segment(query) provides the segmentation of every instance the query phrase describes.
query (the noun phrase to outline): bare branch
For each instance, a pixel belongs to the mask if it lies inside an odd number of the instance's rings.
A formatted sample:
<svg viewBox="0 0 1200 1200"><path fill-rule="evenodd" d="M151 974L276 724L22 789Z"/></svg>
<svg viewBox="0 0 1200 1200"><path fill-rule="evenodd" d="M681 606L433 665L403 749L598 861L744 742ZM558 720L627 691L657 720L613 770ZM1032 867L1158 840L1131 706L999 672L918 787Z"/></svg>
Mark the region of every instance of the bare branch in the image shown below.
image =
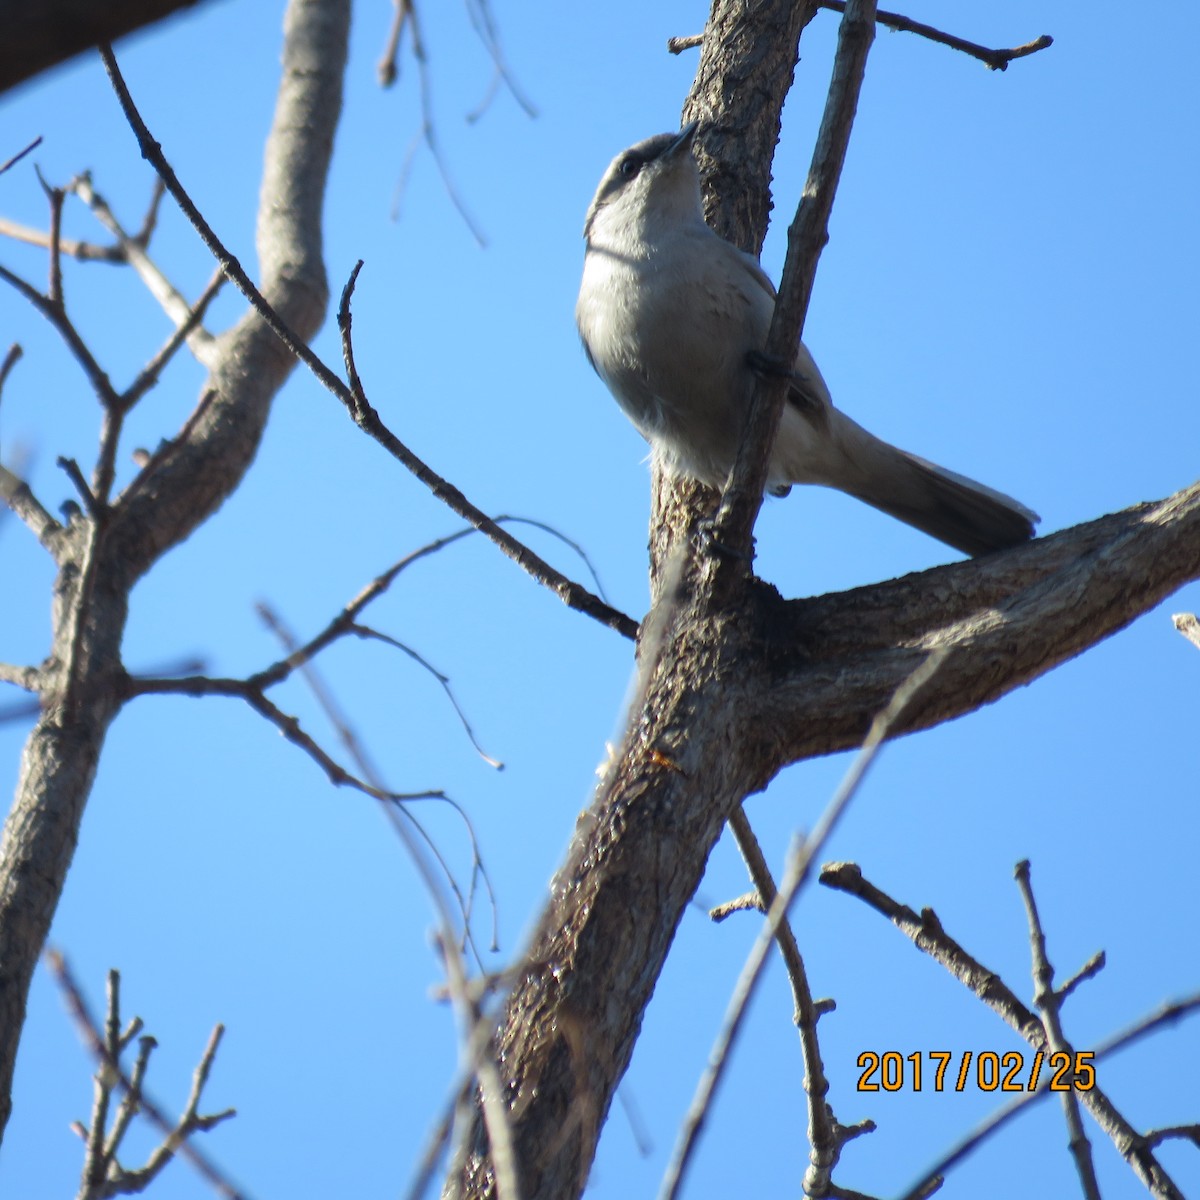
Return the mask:
<svg viewBox="0 0 1200 1200"><path fill-rule="evenodd" d="M900 1200L917 1200L926 1195L930 1178L941 1176L968 1156L982 1143L1027 1109L1050 1095L1051 1074L1045 1073L1040 1078L1036 1087L994 1113L934 1165L927 1174L902 1196ZM1126 1136L1117 1141L1118 1148L1154 1197L1170 1200L1186 1200L1161 1167L1150 1151L1163 1139L1152 1140L1153 1135L1142 1136L1130 1128ZM1098 1064L1165 1025L1170 1024L1200 1011L1200 992L1167 1005L1098 1046L1092 1060ZM1153 1175L1142 1173L1145 1166L1153 1167ZM1095 1090L1082 1093L1085 1098L1095 1096Z"/></svg>
<svg viewBox="0 0 1200 1200"><path fill-rule="evenodd" d="M367 782L379 789L386 790L382 775L370 760L361 741L316 669L312 653L306 653L280 619L267 605L261 603L255 607L260 617L289 653L287 662L299 670L306 683L333 726L337 737ZM473 905L477 882L482 880L488 896L492 915L491 932L491 949L498 949L498 907L490 875L484 862L473 822L464 808L450 796L441 796L461 820L468 836L472 857L470 883L465 897L441 850L420 821L402 803L396 802L400 813L410 823L433 857L456 901L462 922L464 944L470 944L482 969L482 958L477 949L472 928ZM389 819L395 820L394 814L389 812Z"/></svg>
<svg viewBox="0 0 1200 1200"><path fill-rule="evenodd" d="M1148 1145L1156 1146L1169 1139L1190 1140L1200 1150L1200 1124L1192 1124L1160 1128L1150 1131L1145 1135Z"/></svg>
<svg viewBox="0 0 1200 1200"><path fill-rule="evenodd" d="M137 401L157 383L160 375L176 352L198 329L208 306L225 281L223 274L218 270L186 317L124 392L120 394L117 403L105 409L101 435L100 452L93 476L93 489L103 504L108 502L115 477L115 462L125 418ZM203 397L200 404L188 419L174 443L186 442L191 430L214 394L210 389ZM143 477L153 470L156 464L153 455L143 466Z"/></svg>
<svg viewBox="0 0 1200 1200"><path fill-rule="evenodd" d="M49 280L47 296L50 303L59 308L63 308L63 297L61 263L61 222L63 205L66 193L64 189L50 186L42 175L40 169L35 166L35 173L50 205L49 252Z"/></svg>
<svg viewBox="0 0 1200 1200"><path fill-rule="evenodd" d="M332 389L347 407L356 425L374 439L423 483L434 495L487 536L531 576L554 592L569 606L632 639L637 636L637 624L624 614L612 608L586 589L557 572L525 545L500 528L497 523L468 501L458 489L433 471L410 451L387 427L367 399L354 362L350 302L361 265L360 259L343 290L338 317L350 386L348 390L339 381Z"/></svg>
<svg viewBox="0 0 1200 1200"><path fill-rule="evenodd" d="M93 189L90 175L86 173L72 181L71 188L88 206L96 218L116 239L116 248L122 260L134 268L143 283L177 329L186 326L189 345L199 361L207 365L211 355L213 337L199 325L203 312L216 289L211 282L203 298L194 306L171 284L146 251L149 235L156 222L156 215L163 181L159 178L142 228L137 235L130 235L122 226L103 197Z"/></svg>
<svg viewBox="0 0 1200 1200"><path fill-rule="evenodd" d="M394 13L383 53L377 65L377 76L382 87L389 87L394 84L399 74L397 63L400 41L411 11L409 0L393 0Z"/></svg>
<svg viewBox="0 0 1200 1200"><path fill-rule="evenodd" d="M1096 976L1106 966L1106 956L1104 951L1099 951L1073 976L1057 989L1060 1003L1068 998L1078 986Z"/></svg>
<svg viewBox="0 0 1200 1200"><path fill-rule="evenodd" d="M0 365L0 396L2 396L3 389L9 375L23 354L23 350L19 343L13 343L5 355L3 361Z"/></svg>
<svg viewBox="0 0 1200 1200"><path fill-rule="evenodd" d="M440 947L447 972L449 992L458 1014L466 1054L477 1078L482 1110L495 1166L495 1192L498 1200L520 1200L521 1193L509 1111L504 1102L505 1089L489 1045L492 1023L469 987L456 946L446 945L443 939Z"/></svg>
<svg viewBox="0 0 1200 1200"><path fill-rule="evenodd" d="M866 879L858 865L849 861L824 865L819 876L823 885L856 897L887 918L924 953L931 957L1032 1044L1041 1046L1044 1042L1044 1031L1036 1016L1003 981L998 975L976 959L945 931L932 908L924 908L920 914L893 899Z"/></svg>
<svg viewBox="0 0 1200 1200"><path fill-rule="evenodd" d="M495 71L495 79L502 81L525 114L532 119L538 117L538 110L519 87L504 57L489 0L467 0L467 10L476 31L492 59ZM469 121L477 120L486 106L486 101L467 116Z"/></svg>
<svg viewBox="0 0 1200 1200"><path fill-rule="evenodd" d="M40 688L42 673L40 669L34 667L0 662L0 682L12 684L31 692L37 692Z"/></svg>
<svg viewBox="0 0 1200 1200"><path fill-rule="evenodd" d="M123 1039L119 1031L119 975L114 970L109 973L109 1001L105 1032L98 1027L62 953L54 950L46 952L46 962L66 1000L80 1036L99 1064L96 1078L97 1096L92 1120L105 1120L111 1093L117 1086L124 1091L131 1111L117 1116L123 1134L135 1109L146 1114L165 1136L142 1170L126 1171L117 1164L115 1154L120 1139L107 1144L102 1123L85 1132L88 1149L79 1200L104 1200L108 1197L142 1191L176 1154L181 1153L226 1200L245 1200L225 1174L189 1140L194 1132L204 1131L237 1114L231 1109L202 1117L196 1111L223 1029L217 1025L194 1075L191 1093L183 1114L175 1121L165 1115L165 1110L146 1094L142 1083L154 1039L144 1039L133 1077L124 1073L118 1055Z"/></svg>
<svg viewBox="0 0 1200 1200"><path fill-rule="evenodd" d="M0 175L4 174L40 145L44 139L39 135L23 149L18 152L0 165Z"/></svg>
<svg viewBox="0 0 1200 1200"><path fill-rule="evenodd" d="M841 22L831 84L806 184L788 235L788 250L765 351L765 358L786 368L769 379L760 376L756 382L739 449L715 519L715 540L749 562L753 555L753 526L762 503L771 451L789 383L786 372L791 366L803 327L821 250L828 240L828 222L845 158L874 29L876 0L850 0Z"/></svg>
<svg viewBox="0 0 1200 1200"><path fill-rule="evenodd" d="M1053 45L1053 37L1043 35L1026 44L1010 49L991 49L947 33L894 12L879 10L876 14L876 22L894 31L912 32L935 42L960 51L983 62L990 70L1005 71L1010 61L1033 54ZM674 56L703 44L706 35L702 34L668 38L667 51ZM818 0L819 6L843 14L846 6L844 0Z"/></svg>
<svg viewBox="0 0 1200 1200"><path fill-rule="evenodd" d="M427 65L427 56L415 0L404 0L403 12L398 12L394 28L397 38L406 18L412 35L413 58L417 66L421 116L420 130L407 154L396 189L397 201L393 211L394 217L399 198L403 193L414 158L416 146L422 139L427 145L448 196L480 248L486 247L487 239L458 194L441 151L433 118L431 87ZM382 66L381 76L385 75L388 66ZM394 58L387 64L394 68Z"/></svg>
<svg viewBox="0 0 1200 1200"><path fill-rule="evenodd" d="M39 502L27 484L6 467L0 464L0 496L12 512L22 520L45 548L57 559L61 549L62 526Z"/></svg>
<svg viewBox="0 0 1200 1200"><path fill-rule="evenodd" d="M225 282L224 274L217 270L194 304L188 308L187 315L121 396L122 405L127 409L132 406L157 383L162 372L184 343L191 343L194 334L201 331L201 324L209 306Z"/></svg>
<svg viewBox="0 0 1200 1200"><path fill-rule="evenodd" d="M710 1053L709 1062L686 1115L659 1193L662 1200L676 1200L702 1127L740 1031L749 1001L761 975L770 945L796 896L809 877L812 863L830 837L877 756L882 744L920 689L939 671L946 652L935 651L916 669L877 716L859 752L809 838L792 848L785 874L731 996L722 1028Z"/></svg>
<svg viewBox="0 0 1200 1200"><path fill-rule="evenodd" d="M122 263L126 260L118 247L97 244L64 238L60 240L59 247L62 254L80 261L90 261L114 264ZM48 249L51 241L49 232L21 224L0 216L0 235L15 241Z"/></svg>
<svg viewBox="0 0 1200 1200"><path fill-rule="evenodd" d="M896 13L880 11L877 15L878 22L896 31L912 32L935 42L965 53L983 62L990 70L1005 71L1011 61L1033 54L1053 45L1053 38L1044 34L1030 42L1012 49L991 49L941 31ZM837 12L845 12L845 0L820 0L821 7Z"/></svg>
<svg viewBox="0 0 1200 1200"><path fill-rule="evenodd" d="M54 65L93 47L100 41L114 41L133 31L158 21L177 11L195 6L204 0L109 0L99 7L90 0L40 0L39 4L29 5L20 0L4 0L0 5L0 24L5 30L5 37L0 44L0 91L4 91Z"/></svg>
<svg viewBox="0 0 1200 1200"><path fill-rule="evenodd" d="M1042 1022L1050 1045L1055 1052L1068 1054L1074 1063L1074 1047L1067 1041L1061 1022L1060 1009L1063 997L1055 992L1053 969L1048 959L1045 934L1032 890L1029 861L1024 860L1017 864L1015 875L1027 913L1035 989L1035 1001L1042 1014ZM1084 1131L1074 1086L1061 1096L1069 1137L1069 1145L1080 1179L1082 1189L1087 1200L1101 1200L1090 1143ZM1077 1079L1073 1072L1072 1083L1076 1085Z"/></svg>
<svg viewBox="0 0 1200 1200"><path fill-rule="evenodd" d="M923 952L932 955L1036 1050L1044 1049L1050 1041L1042 1022L1017 998L996 973L982 965L945 933L932 909L924 909L920 917L865 880L856 864L842 863L825 867L820 882L857 896L894 922ZM1156 1197L1182 1200L1181 1193L1135 1128L1121 1115L1101 1089L1094 1086L1076 1094L1140 1179ZM1035 1089L1014 1105L1001 1109L936 1164L906 1193L905 1200L914 1200L932 1181L968 1155L974 1147L1008 1122L1027 1104L1049 1093L1050 1072L1040 1075ZM1165 1023L1177 1019L1200 1006L1200 995L1163 1009L1096 1049L1092 1062L1099 1062L1102 1058Z"/></svg>
<svg viewBox="0 0 1200 1200"><path fill-rule="evenodd" d="M61 304L56 304L14 273L0 265L0 278L11 285L40 313L51 323L79 363L102 404L108 406L116 400L116 393L106 373L102 370L70 320Z"/></svg>
<svg viewBox="0 0 1200 1200"><path fill-rule="evenodd" d="M225 273L292 354L312 371L319 381L344 404L357 424L382 444L442 501L482 531L515 561L567 603L631 638L636 636L636 624L548 566L538 556L495 525L458 490L434 473L386 428L359 388L356 396L288 326L251 281L234 256L222 244L188 196L137 112L110 48L101 47L101 55L114 90L141 149ZM361 261L344 291L338 318L345 348L350 345L349 300Z"/></svg>
<svg viewBox="0 0 1200 1200"><path fill-rule="evenodd" d="M104 502L98 500L83 475L78 463L71 457L59 456L56 460L57 465L65 472L78 493L88 514L94 519L103 517L105 509Z"/></svg>
<svg viewBox="0 0 1200 1200"><path fill-rule="evenodd" d="M794 1019L799 1031L805 1072L804 1087L808 1111L808 1126L810 1145L809 1165L803 1183L804 1195L820 1196L829 1192L832 1171L838 1160L844 1139L839 1138L839 1128L827 1099L829 1082L825 1074L817 1033L818 1015L833 1008L832 1003L820 1008L813 1000L803 960L790 923L785 916L779 921L776 937L791 986L795 1008ZM729 825L744 860L764 912L768 912L779 894L764 855L742 805L730 817Z"/></svg>

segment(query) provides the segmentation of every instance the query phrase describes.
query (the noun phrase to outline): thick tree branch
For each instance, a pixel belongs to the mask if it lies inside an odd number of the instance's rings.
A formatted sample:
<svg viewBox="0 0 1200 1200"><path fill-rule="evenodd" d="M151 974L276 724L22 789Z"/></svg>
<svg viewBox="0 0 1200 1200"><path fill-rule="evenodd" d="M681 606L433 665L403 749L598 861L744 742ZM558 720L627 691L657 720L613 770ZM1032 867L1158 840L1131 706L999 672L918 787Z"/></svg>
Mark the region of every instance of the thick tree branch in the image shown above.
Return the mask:
<svg viewBox="0 0 1200 1200"><path fill-rule="evenodd" d="M870 587L809 600L783 602L766 585L755 585L760 619L774 675L755 703L755 721L773 732L781 764L857 746L872 719L930 646L949 646L947 661L898 725L897 732L910 732L962 715L1034 679L1120 629L1186 583L1200 577L1200 487L1198 483L1158 503L1138 506L1061 532L1000 555L942 567Z"/></svg>
<svg viewBox="0 0 1200 1200"><path fill-rule="evenodd" d="M14 802L0 842L0 1131L10 1114L12 1075L30 981L71 863L84 808L107 731L124 700L126 678L120 654L131 585L161 554L209 516L238 483L254 455L274 396L295 364L269 328L252 313L222 338L205 392L214 398L197 408L197 416L112 507L60 530L41 523L39 534L61 565L55 588L52 647L41 680L42 713L25 747ZM292 326L309 337L320 324L327 298L321 252L321 211L324 186L339 112L349 19L349 0L291 0L286 21L283 72L265 166L257 240L265 291ZM39 515L19 493L27 521L39 523Z"/></svg>
<svg viewBox="0 0 1200 1200"><path fill-rule="evenodd" d="M672 653L642 668L651 674L642 705L560 876L528 961L549 965L525 975L508 1002L498 1048L505 1067L526 1196L558 1198L575 1194L590 1158L590 1123L577 1120L583 1095L603 1112L631 1051L652 986L723 821L745 795L762 788L786 763L858 744L868 725L931 647L948 648L940 668L897 723L897 729L920 728L961 714L1042 673L1112 632L1200 573L1200 484L1162 502L1129 510L982 561L958 564L837 596L787 603L765 584L754 584L740 609L708 609L702 590L669 599L665 641ZM447 1195L488 1196L486 1156L475 1156ZM572 1121L570 1137L550 1137ZM594 1048L582 1060L577 1045Z"/></svg>
<svg viewBox="0 0 1200 1200"><path fill-rule="evenodd" d="M81 52L107 42L113 42L133 31L158 21L180 10L196 6L201 0L107 0L102 5L90 0L40 0L35 5L23 0L0 0L0 26L6 33L0 41L0 93Z"/></svg>

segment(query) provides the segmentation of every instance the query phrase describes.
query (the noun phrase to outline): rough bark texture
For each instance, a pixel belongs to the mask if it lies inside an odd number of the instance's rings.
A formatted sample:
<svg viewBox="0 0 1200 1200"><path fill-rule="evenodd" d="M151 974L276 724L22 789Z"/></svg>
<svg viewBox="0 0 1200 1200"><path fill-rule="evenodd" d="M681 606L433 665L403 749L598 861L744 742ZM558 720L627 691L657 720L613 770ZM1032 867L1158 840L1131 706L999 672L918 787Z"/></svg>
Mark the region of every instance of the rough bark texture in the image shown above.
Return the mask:
<svg viewBox="0 0 1200 1200"><path fill-rule="evenodd" d="M498 1042L525 1200L560 1200L581 1193L608 1104L629 1059L644 1012L676 928L726 818L741 799L764 786L786 764L857 745L874 717L932 646L949 644L953 651L910 708L896 735L964 714L1031 680L1120 628L1200 573L1200 488L1198 484L1158 504L1138 506L991 558L956 564L838 595L784 602L770 586L750 579L734 606L712 604L728 562L701 560L683 593L668 597L659 661L647 664L646 699L594 808L585 817L529 954L529 968L507 1002ZM473 1154L446 1194L475 1197L495 1194L483 1134Z"/></svg>
<svg viewBox="0 0 1200 1200"><path fill-rule="evenodd" d="M152 475L95 517L82 517L47 537L58 564L51 651L36 680L43 711L26 744L15 800L0 842L0 1133L10 1113L13 1071L30 982L64 884L104 738L127 690L120 654L130 588L160 557L211 515L238 484L254 456L274 397L295 364L259 317L249 313L215 346L205 390L216 393L195 428L162 456ZM311 337L320 325L327 303L320 224L324 188L340 107L349 20L349 0L293 0L286 17L283 73L266 158L257 243L263 293L301 338Z"/></svg>
<svg viewBox="0 0 1200 1200"><path fill-rule="evenodd" d="M899 686L934 645L954 648L894 732L904 733L961 715L1036 677L1112 633L1200 573L1200 483L1164 501L1105 517L1012 551L837 595L786 602L736 560L686 549L696 516L712 512L712 492L656 474L651 549L654 608L644 624L639 648L642 679L624 742L579 829L530 948L526 966L501 1012L496 1042L522 1200L566 1200L582 1193L611 1098L628 1062L668 949L726 819L745 796L763 788L784 765L856 745ZM801 31L813 10L782 0L753 7L716 0L686 118L701 117L708 220L727 237L754 251L760 247L770 206L767 171ZM443 1196L478 1198L497 1194L483 1118L477 1116L467 1151L451 1168Z"/></svg>
<svg viewBox="0 0 1200 1200"><path fill-rule="evenodd" d="M196 6L202 0L107 0L103 3L89 0L0 0L0 28L5 32L0 41L0 91L4 91L79 53L103 43L111 43L131 32L156 22L177 11Z"/></svg>

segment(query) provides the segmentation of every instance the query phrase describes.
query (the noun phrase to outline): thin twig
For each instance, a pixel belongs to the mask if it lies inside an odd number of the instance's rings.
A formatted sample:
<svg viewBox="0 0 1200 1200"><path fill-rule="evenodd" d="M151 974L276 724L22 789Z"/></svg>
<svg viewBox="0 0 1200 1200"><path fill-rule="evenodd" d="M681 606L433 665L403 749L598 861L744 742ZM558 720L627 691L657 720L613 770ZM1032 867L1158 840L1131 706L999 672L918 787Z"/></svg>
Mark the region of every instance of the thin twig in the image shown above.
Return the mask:
<svg viewBox="0 0 1200 1200"><path fill-rule="evenodd" d="M40 135L23 149L0 165L0 175L6 172L34 150L42 143L43 139Z"/></svg>
<svg viewBox="0 0 1200 1200"><path fill-rule="evenodd" d="M272 609L260 602L256 607L259 616L289 652L288 662L294 663L335 730L336 735L366 781L382 790L386 790L381 773L370 760L359 738L316 669L311 655L306 656L289 629ZM401 812L428 847L454 896L462 919L464 940L470 944L482 970L482 958L476 947L471 926L476 882L482 878L489 899L492 916L491 942L493 951L498 947L498 908L494 890L470 816L457 801L447 795L445 800L462 821L468 837L472 855L471 876L467 896L463 895L452 870L434 840L419 820L402 804L397 804Z"/></svg>
<svg viewBox="0 0 1200 1200"><path fill-rule="evenodd" d="M1004 71L1011 61L1034 54L1053 45L1053 37L1043 35L1028 43L1011 49L991 49L947 33L894 12L879 10L876 14L876 22L894 31L912 32L935 42L965 53L983 62L989 69ZM696 35L669 38L667 42L668 53L676 55L704 44L704 33ZM845 12L844 0L819 0L819 6L837 12Z"/></svg>
<svg viewBox="0 0 1200 1200"><path fill-rule="evenodd" d="M166 193L165 186L160 178L156 176L153 184L151 199L141 225L137 233L132 236L132 242L143 249L147 247L156 229L162 200Z"/></svg>
<svg viewBox="0 0 1200 1200"><path fill-rule="evenodd" d="M127 409L131 407L156 384L162 372L180 348L200 327L209 306L226 281L225 275L218 269L213 275L196 301L188 310L186 318L179 323L160 349L151 359L121 396L122 405Z"/></svg>
<svg viewBox="0 0 1200 1200"><path fill-rule="evenodd" d="M190 323L195 308L166 277L147 252L148 237L147 228L153 227L161 194L162 180L156 176L156 188L142 230L131 236L119 222L105 199L94 189L90 174L85 172L72 181L70 187L88 206L93 215L114 237L121 260L133 268L148 291L176 327ZM192 351L203 365L208 365L208 353L213 343L213 336L197 324L189 330L188 340Z"/></svg>
<svg viewBox="0 0 1200 1200"><path fill-rule="evenodd" d="M537 109L519 87L508 66L502 51L489 0L467 0L467 10L473 26L492 59L496 77L504 83L515 100L529 118L534 119L539 115ZM467 117L469 121L477 120L486 105L481 105Z"/></svg>
<svg viewBox="0 0 1200 1200"><path fill-rule="evenodd" d="M1041 922L1031 884L1030 862L1023 859L1017 866L1015 876L1025 907L1028 921L1036 1004L1040 1010L1051 1048L1057 1053L1068 1053L1074 1059L1074 1047L1067 1041L1061 1021L1061 996L1054 990L1054 972L1048 956L1045 932ZM1069 1145L1080 1179L1082 1189L1087 1200L1101 1200L1090 1143L1084 1130L1075 1088L1062 1092L1062 1101L1069 1137Z"/></svg>
<svg viewBox="0 0 1200 1200"><path fill-rule="evenodd" d="M1095 977L1106 965L1106 953L1102 950L1098 952L1071 977L1056 990L1060 1004L1064 1001L1083 983Z"/></svg>
<svg viewBox="0 0 1200 1200"><path fill-rule="evenodd" d="M61 254L82 261L103 262L113 264L125 263L126 258L118 247L62 238L59 244ZM45 249L49 247L51 240L49 232L0 217L0 236L19 242Z"/></svg>
<svg viewBox="0 0 1200 1200"><path fill-rule="evenodd" d="M190 1141L190 1134L196 1130L205 1130L236 1114L232 1109L204 1117L197 1117L193 1100L197 1103L220 1037L222 1026L217 1026L194 1076L192 1093L184 1113L177 1121L166 1116L165 1111L146 1094L143 1088L137 1088L139 1107L166 1137L152 1156L151 1162L158 1160L155 1175L177 1152L186 1157L222 1197L232 1200L245 1200L244 1196L215 1164ZM100 1065L100 1071L128 1094L135 1092L135 1085L110 1050L63 955L58 950L48 950L45 956L46 963L64 995L79 1033ZM151 1179L145 1178L135 1190L143 1190ZM130 1176L141 1177L144 1172L128 1172Z"/></svg>
<svg viewBox="0 0 1200 1200"><path fill-rule="evenodd" d="M2 398L3 389L12 370L23 355L23 350L20 344L14 342L5 354L3 361L0 365L0 398Z"/></svg>
<svg viewBox="0 0 1200 1200"><path fill-rule="evenodd" d="M608 605L586 589L557 572L529 548L500 528L495 521L467 501L460 491L424 464L387 428L367 399L354 359L350 302L362 263L361 259L352 271L343 291L338 313L344 355L350 386L348 390L339 382L338 397L346 404L355 423L378 442L422 482L438 498L487 536L538 581L555 592L568 606L583 612L627 637L636 638L638 626L632 619Z"/></svg>
<svg viewBox="0 0 1200 1200"><path fill-rule="evenodd" d="M402 652L428 672L438 682L458 717L464 731L480 758L490 766L502 771L504 763L488 754L480 744L467 717L454 694L448 677L432 665L426 658L406 644L391 636L364 625L353 624L348 627L347 632L363 639L378 641Z"/></svg>
<svg viewBox="0 0 1200 1200"><path fill-rule="evenodd" d="M399 74L397 63L401 38L410 13L410 0L393 0L394 13L383 53L377 65L377 76L381 86L386 88L394 84Z"/></svg>
<svg viewBox="0 0 1200 1200"><path fill-rule="evenodd" d="M709 1063L696 1089L660 1189L660 1200L675 1200L718 1087L729 1061L751 998L761 974L771 942L797 894L808 879L812 863L833 832L869 770L887 736L913 698L940 668L948 653L945 648L934 649L900 687L883 710L875 717L859 752L809 838L795 846L789 854L785 874L731 996L722 1026L709 1057Z"/></svg>
<svg viewBox="0 0 1200 1200"><path fill-rule="evenodd" d="M850 0L841 22L830 87L808 175L794 219L788 231L788 250L764 353L769 360L791 367L801 335L821 251L828 240L828 224L850 137L870 46L874 36L875 0ZM782 372L757 378L738 452L715 519L715 540L750 562L753 555L753 526L762 503L772 448L784 404L789 379Z"/></svg>
<svg viewBox="0 0 1200 1200"><path fill-rule="evenodd" d="M62 211L66 193L64 189L51 186L43 176L40 170L35 166L36 175L50 206L49 241L48 249L49 277L47 296L48 302L61 310L64 306L61 261L61 233Z"/></svg>
<svg viewBox="0 0 1200 1200"><path fill-rule="evenodd" d="M434 122L427 54L415 0L407 0L408 23L412 36L412 54L417 67L421 123L419 137L425 141L448 196L466 226L481 249L487 247L487 238L470 213L452 181L448 168L441 151ZM411 153L408 160L411 165Z"/></svg>
<svg viewBox="0 0 1200 1200"><path fill-rule="evenodd" d="M521 1194L509 1112L504 1100L505 1089L494 1055L490 1052L489 1041L494 1022L481 1007L469 986L457 946L447 946L443 941L441 945L449 992L459 1016L464 1047L477 1077L480 1102L494 1173L495 1192L498 1200L520 1200Z"/></svg>
<svg viewBox="0 0 1200 1200"><path fill-rule="evenodd" d="M56 459L56 463L68 477L78 493L88 514L94 519L101 517L104 511L104 504L98 500L82 473L81 469L75 459L67 456L60 456Z"/></svg>
<svg viewBox="0 0 1200 1200"><path fill-rule="evenodd" d="M396 792L376 787L352 774L328 754L301 726L298 718L286 713L267 698L253 680L189 676L179 679L127 677L122 694L127 698L143 695L223 696L241 699L278 729L282 735L309 756L336 786L346 786L379 800L394 802L449 798L441 789L407 792Z"/></svg>
<svg viewBox="0 0 1200 1200"><path fill-rule="evenodd" d="M902 1196L900 1200L918 1200L929 1180L936 1176L943 1176L952 1168L967 1157L984 1141L996 1133L1031 1105L1038 1103L1050 1094L1051 1073L1043 1073L1036 1088L995 1112L937 1162ZM1095 1050L1092 1061L1098 1064L1162 1027L1200 1011L1200 992L1165 1005L1156 1012L1135 1022L1130 1028L1113 1036ZM1144 1180L1154 1196L1172 1197L1184 1200L1183 1194L1158 1166L1158 1176L1152 1180ZM1134 1150L1125 1152L1127 1159L1132 1152L1147 1158L1154 1143L1133 1133Z"/></svg>
<svg viewBox="0 0 1200 1200"><path fill-rule="evenodd" d="M54 303L26 281L0 264L0 278L12 286L43 316L47 319L59 334L83 369L99 400L106 406L112 403L117 394L107 375L101 368L66 314L62 306Z"/></svg>
<svg viewBox="0 0 1200 1200"><path fill-rule="evenodd" d="M819 1014L830 1010L831 1004L819 1006L813 1000L804 963L791 925L786 916L779 921L776 937L791 986L795 1008L794 1019L799 1031L804 1068L804 1088L808 1110L808 1126L811 1151L803 1185L804 1195L825 1195L831 1182L831 1173L838 1160L842 1143L838 1135L839 1126L827 1101L829 1082L824 1070L817 1032ZM777 896L777 889L764 855L743 806L738 806L728 821L764 911L769 911Z"/></svg>
<svg viewBox="0 0 1200 1200"><path fill-rule="evenodd" d="M138 113L109 45L99 49L111 83L144 157L150 162L224 272L293 355L303 362L322 384L344 404L356 423L406 466L433 494L484 533L535 579L558 594L564 602L630 638L636 638L637 624L548 566L538 556L502 530L460 492L426 466L384 426L361 392L357 397L287 325L257 289L234 256L222 244L189 197ZM344 290L339 320L345 346L349 338L349 292ZM0 278L7 276L0 267Z"/></svg>
<svg viewBox="0 0 1200 1200"><path fill-rule="evenodd" d="M1045 34L1030 42L1012 49L991 49L939 30L933 27L916 21L897 13L880 11L877 15L878 22L893 30L915 33L932 41L962 52L983 62L992 70L1005 71L1011 61L1033 54L1047 48L1053 44L1053 39ZM845 12L845 0L819 0L820 6L835 12Z"/></svg>
<svg viewBox="0 0 1200 1200"><path fill-rule="evenodd" d="M972 957L944 931L932 909L923 909L920 916L867 881L854 863L838 863L823 868L820 882L855 895L895 923L919 948L939 962L1038 1051L1048 1044L1044 1024L1023 1004L996 973ZM1181 1200L1181 1193L1135 1128L1119 1113L1099 1086L1079 1093L1082 1102L1124 1156L1135 1173L1154 1196ZM1005 1109L926 1173L905 1196L910 1200L923 1193L931 1182L1014 1115ZM1158 1025L1188 1012L1191 999L1161 1012L1096 1051L1096 1058Z"/></svg>
<svg viewBox="0 0 1200 1200"><path fill-rule="evenodd" d="M223 273L218 269L185 320L180 323L164 344L133 381L117 398L116 403L105 408L101 435L100 450L93 474L93 490L102 503L108 503L115 476L116 458L126 416L143 395L154 386L171 358L200 326L207 308L225 281ZM194 412L185 426L186 433L194 426ZM185 438L184 432L174 444ZM144 468L142 476L148 475Z"/></svg>

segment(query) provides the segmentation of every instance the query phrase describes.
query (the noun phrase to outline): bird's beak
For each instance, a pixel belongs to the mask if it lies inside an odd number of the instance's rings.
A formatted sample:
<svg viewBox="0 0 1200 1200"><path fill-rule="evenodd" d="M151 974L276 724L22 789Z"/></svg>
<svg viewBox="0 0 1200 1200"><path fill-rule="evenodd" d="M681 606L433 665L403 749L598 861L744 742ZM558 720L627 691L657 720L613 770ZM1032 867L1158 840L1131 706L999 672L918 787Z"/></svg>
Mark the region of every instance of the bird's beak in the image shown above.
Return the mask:
<svg viewBox="0 0 1200 1200"><path fill-rule="evenodd" d="M699 122L694 120L682 128L678 136L667 148L661 157L665 159L673 158L682 153L689 153L699 126Z"/></svg>

